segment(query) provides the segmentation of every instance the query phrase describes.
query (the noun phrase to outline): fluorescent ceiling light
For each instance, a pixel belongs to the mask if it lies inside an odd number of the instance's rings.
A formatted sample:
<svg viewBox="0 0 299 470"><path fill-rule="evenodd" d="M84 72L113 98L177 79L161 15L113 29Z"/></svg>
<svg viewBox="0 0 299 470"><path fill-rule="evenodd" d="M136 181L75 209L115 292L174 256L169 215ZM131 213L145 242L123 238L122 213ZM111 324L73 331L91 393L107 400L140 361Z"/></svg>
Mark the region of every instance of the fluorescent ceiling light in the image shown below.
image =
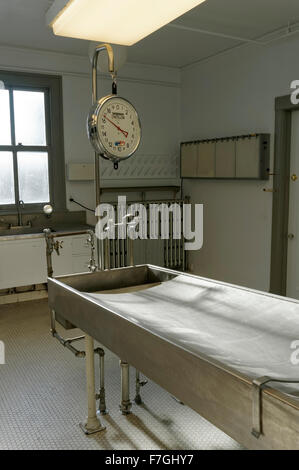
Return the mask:
<svg viewBox="0 0 299 470"><path fill-rule="evenodd" d="M47 15L47 21L52 27L55 35L70 37L88 40L105 42L123 45L132 45L144 38L152 33L203 2L206 0L68 0L56 0Z"/></svg>

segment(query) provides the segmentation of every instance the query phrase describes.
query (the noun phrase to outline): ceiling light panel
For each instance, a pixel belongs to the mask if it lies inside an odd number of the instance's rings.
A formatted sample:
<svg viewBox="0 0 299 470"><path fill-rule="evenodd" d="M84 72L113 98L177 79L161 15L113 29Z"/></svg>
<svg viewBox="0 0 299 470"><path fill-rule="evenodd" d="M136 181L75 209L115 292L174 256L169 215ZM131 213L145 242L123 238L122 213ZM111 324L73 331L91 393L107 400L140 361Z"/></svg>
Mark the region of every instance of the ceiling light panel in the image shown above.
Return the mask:
<svg viewBox="0 0 299 470"><path fill-rule="evenodd" d="M56 0L47 15L47 21L52 27L55 35L97 41L105 42L129 46L134 44L205 1L206 0L72 0L68 1L64 0Z"/></svg>

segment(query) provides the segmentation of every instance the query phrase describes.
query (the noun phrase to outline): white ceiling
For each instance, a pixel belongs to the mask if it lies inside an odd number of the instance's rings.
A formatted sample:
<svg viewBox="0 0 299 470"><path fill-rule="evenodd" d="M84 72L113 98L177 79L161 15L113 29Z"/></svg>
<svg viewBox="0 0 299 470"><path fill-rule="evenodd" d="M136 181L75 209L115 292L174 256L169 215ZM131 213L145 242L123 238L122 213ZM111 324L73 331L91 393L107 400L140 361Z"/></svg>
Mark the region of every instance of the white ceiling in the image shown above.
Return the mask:
<svg viewBox="0 0 299 470"><path fill-rule="evenodd" d="M211 32L251 39L256 39L281 28L287 27L288 23L293 24L299 22L299 0L208 0L178 19L173 23L189 28L207 30ZM79 55L86 55L88 50L88 42L79 40L55 37L45 23L45 13L54 0L0 0L0 45L6 45L68 53ZM240 44L238 40L215 36L192 30L178 28L171 26L166 26L129 49L129 61L148 64L155 64L176 67L182 67Z"/></svg>

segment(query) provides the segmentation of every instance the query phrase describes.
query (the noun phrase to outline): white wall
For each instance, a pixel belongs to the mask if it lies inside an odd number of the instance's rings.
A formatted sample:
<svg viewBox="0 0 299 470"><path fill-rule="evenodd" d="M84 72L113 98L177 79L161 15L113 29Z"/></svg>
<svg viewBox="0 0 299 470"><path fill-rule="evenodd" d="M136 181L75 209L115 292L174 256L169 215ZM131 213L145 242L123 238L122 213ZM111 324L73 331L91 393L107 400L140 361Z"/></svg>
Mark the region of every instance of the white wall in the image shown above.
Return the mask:
<svg viewBox="0 0 299 470"><path fill-rule="evenodd" d="M288 94L291 80L299 79L299 63L298 59L299 39L294 37L266 47L252 45L240 48L185 69L181 73L176 69L161 67L127 64L120 73L119 93L133 102L140 113L143 126L143 138L139 153L140 157L152 157L175 156L178 152L178 141L262 132L271 132L271 155L273 159L274 133L274 97ZM185 194L191 195L193 202L203 202L205 206L204 227L204 247L199 253L191 253L190 259L194 272L210 277L265 290L269 289L272 195L261 190L265 187L271 188L272 182L236 181L220 181L184 180ZM88 58L0 46L0 69L30 71L61 74L63 78L65 150L66 162L93 161L93 154L85 133L85 122L91 99L90 78L89 74L90 66ZM67 194L92 207L94 203L93 183L67 183ZM110 92L106 77L102 94ZM73 205L68 205L71 210L78 209Z"/></svg>
<svg viewBox="0 0 299 470"><path fill-rule="evenodd" d="M158 157L158 161L162 158L166 158L169 169L160 179L158 171L156 185L177 183L172 166L171 161L176 162L179 153L180 127L180 74L178 70L165 67L128 64L120 71L118 87L119 94L130 100L136 107L140 114L143 131L142 142L137 154L130 161L133 166L139 162ZM63 77L63 93L65 156L66 165L71 162L92 162L94 157L86 132L86 119L91 103L91 65L88 57L75 56L64 54L0 46L0 70L10 70L58 74ZM71 196L89 207L94 207L94 186L92 182L72 182L66 181L67 199ZM99 83L99 97L111 92L111 80L106 75ZM134 179L135 185L148 183L143 176L143 180ZM127 186L132 184L132 180L127 181L122 177L122 185ZM81 210L76 206L68 202L68 208L72 210ZM118 182L120 178L116 171L114 185ZM109 181L102 183L107 186L111 183L111 174Z"/></svg>
<svg viewBox="0 0 299 470"><path fill-rule="evenodd" d="M243 47L188 68L182 72L181 123L183 141L205 138L220 137L262 132L271 133L271 159L273 162L274 134L274 98L290 93L290 82L295 79L299 79L299 63L298 59L299 41L298 36L266 47L252 45ZM190 260L194 272L213 278L264 290L269 290L270 267L272 194L263 192L264 187L272 188L272 177L269 182L241 181L217 181L185 180L184 186L185 194L191 195L192 202L204 203L204 248L199 252L191 253Z"/></svg>

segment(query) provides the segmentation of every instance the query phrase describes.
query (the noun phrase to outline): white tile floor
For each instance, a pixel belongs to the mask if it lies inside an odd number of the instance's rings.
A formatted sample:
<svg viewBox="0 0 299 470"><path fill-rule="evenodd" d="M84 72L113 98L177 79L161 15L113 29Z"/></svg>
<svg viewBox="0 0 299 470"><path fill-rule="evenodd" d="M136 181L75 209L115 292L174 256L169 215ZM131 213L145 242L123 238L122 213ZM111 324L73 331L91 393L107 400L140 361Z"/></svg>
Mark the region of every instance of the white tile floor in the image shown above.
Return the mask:
<svg viewBox="0 0 299 470"><path fill-rule="evenodd" d="M106 353L106 395L109 414L102 419L107 431L86 437L79 428L78 423L85 418L86 403L84 359L77 359L52 338L49 332L49 318L46 300L27 302L0 306L0 339L6 343L6 365L0 365L0 449L164 449L241 449L240 445L210 424L189 408L179 404L167 393L151 381L142 391L145 404L140 407L133 405L133 414L127 417L122 416L118 410L120 395L120 379L118 358L109 352ZM134 395L134 384L132 379L132 399Z"/></svg>

